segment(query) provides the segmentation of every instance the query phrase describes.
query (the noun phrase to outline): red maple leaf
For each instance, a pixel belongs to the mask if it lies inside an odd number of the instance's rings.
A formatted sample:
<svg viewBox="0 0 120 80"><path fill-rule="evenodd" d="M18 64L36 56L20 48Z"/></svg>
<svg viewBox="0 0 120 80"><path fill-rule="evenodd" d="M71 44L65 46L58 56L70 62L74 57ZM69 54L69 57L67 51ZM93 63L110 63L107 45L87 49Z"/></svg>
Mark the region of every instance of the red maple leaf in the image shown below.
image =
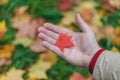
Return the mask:
<svg viewBox="0 0 120 80"><path fill-rule="evenodd" d="M72 36L71 36L61 33L59 36L59 37L56 42L56 45L62 50L60 51L64 51L64 48L69 48L73 46L74 46L74 45L71 40Z"/></svg>
<svg viewBox="0 0 120 80"><path fill-rule="evenodd" d="M60 2L58 4L58 9L61 11L69 11L67 10L71 9L73 2L73 0L60 0Z"/></svg>

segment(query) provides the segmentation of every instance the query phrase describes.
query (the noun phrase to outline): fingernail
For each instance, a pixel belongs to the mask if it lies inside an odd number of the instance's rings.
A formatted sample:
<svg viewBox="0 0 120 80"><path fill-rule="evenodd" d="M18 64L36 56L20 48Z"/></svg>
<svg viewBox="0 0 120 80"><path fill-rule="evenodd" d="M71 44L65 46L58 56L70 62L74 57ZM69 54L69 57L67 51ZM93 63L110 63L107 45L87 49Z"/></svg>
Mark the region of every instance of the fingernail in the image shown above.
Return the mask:
<svg viewBox="0 0 120 80"><path fill-rule="evenodd" d="M41 27L39 27L38 29L38 33L40 31Z"/></svg>
<svg viewBox="0 0 120 80"><path fill-rule="evenodd" d="M77 12L77 16L80 16L79 12L78 14Z"/></svg>
<svg viewBox="0 0 120 80"><path fill-rule="evenodd" d="M41 40L41 33L39 33L38 36Z"/></svg>
<svg viewBox="0 0 120 80"><path fill-rule="evenodd" d="M45 23L44 26L46 26L50 23Z"/></svg>
<svg viewBox="0 0 120 80"><path fill-rule="evenodd" d="M43 28L44 27L39 27L38 30L39 33Z"/></svg>
<svg viewBox="0 0 120 80"><path fill-rule="evenodd" d="M38 35L40 38L41 34L41 33L39 33Z"/></svg>

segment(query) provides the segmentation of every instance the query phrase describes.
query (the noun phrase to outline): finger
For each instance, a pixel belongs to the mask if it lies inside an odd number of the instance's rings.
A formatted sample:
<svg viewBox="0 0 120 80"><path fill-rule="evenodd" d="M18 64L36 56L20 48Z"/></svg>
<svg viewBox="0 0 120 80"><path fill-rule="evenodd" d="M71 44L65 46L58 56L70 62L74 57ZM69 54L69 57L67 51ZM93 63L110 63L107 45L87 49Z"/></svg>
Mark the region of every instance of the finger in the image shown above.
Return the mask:
<svg viewBox="0 0 120 80"><path fill-rule="evenodd" d="M57 40L55 40L48 36L43 33L41 33L37 36L44 41L46 41L54 45L56 41Z"/></svg>
<svg viewBox="0 0 120 80"><path fill-rule="evenodd" d="M92 30L89 28L89 27L80 16L79 14L76 14L76 17L75 17L77 25L78 25L80 29L82 29L83 32L88 32Z"/></svg>
<svg viewBox="0 0 120 80"><path fill-rule="evenodd" d="M38 31L43 33L52 38L57 39L59 35L58 34L51 31L44 28L40 28L42 27L38 28Z"/></svg>
<svg viewBox="0 0 120 80"><path fill-rule="evenodd" d="M55 32L59 34L62 33L71 33L73 32L64 28L59 27L55 25L48 23L47 22L44 26L45 28Z"/></svg>
<svg viewBox="0 0 120 80"><path fill-rule="evenodd" d="M43 41L42 44L43 46L54 52L58 55L62 57L62 51L56 46L49 43L50 42Z"/></svg>

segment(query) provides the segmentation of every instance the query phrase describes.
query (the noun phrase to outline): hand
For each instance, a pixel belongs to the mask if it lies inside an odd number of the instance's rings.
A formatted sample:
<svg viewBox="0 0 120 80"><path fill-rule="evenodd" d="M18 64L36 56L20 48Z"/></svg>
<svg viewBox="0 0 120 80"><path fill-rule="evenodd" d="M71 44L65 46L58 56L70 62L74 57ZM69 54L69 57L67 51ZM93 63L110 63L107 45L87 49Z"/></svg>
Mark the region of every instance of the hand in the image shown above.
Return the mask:
<svg viewBox="0 0 120 80"><path fill-rule="evenodd" d="M41 33L39 33L39 38L43 40L42 45L47 48L54 52L61 57L66 60L70 63L74 65L79 67L88 68L89 66L89 64L91 60L94 55L100 48L98 45L93 32L89 26L83 21L79 14L76 14L76 22L79 27L82 31L83 32L75 32L68 30L64 28L61 28L55 25L48 23L46 23L42 29L41 27L37 30ZM58 46L55 45L56 41L58 38L60 33L64 33L72 36L72 39L71 40L74 44L74 46L70 48L65 48L64 51L61 51Z"/></svg>

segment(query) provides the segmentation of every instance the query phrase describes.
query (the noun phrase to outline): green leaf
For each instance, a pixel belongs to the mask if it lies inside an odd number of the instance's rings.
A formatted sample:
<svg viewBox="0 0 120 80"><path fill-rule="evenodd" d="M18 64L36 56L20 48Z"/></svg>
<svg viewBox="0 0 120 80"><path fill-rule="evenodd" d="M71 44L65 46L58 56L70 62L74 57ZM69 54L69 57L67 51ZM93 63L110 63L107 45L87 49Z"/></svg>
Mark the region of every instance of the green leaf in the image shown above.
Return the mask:
<svg viewBox="0 0 120 80"><path fill-rule="evenodd" d="M58 58L58 60L56 64L52 66L52 68L47 71L48 76L48 80L68 80L69 76L71 76L74 72L78 72L82 74L87 77L91 75L90 74L88 70L86 69L78 68L70 64L64 60L60 58Z"/></svg>
<svg viewBox="0 0 120 80"><path fill-rule="evenodd" d="M113 13L109 13L103 16L103 18L101 20L104 25L114 25L112 26L116 27L120 25L118 21L119 21L120 17L120 10L118 10Z"/></svg>
<svg viewBox="0 0 120 80"><path fill-rule="evenodd" d="M29 4L29 9L27 11L28 13L34 16L34 18L38 18L41 17L45 18L46 21L49 22L56 24L59 22L60 22L61 18L62 18L62 14L57 10L57 5L59 0L53 0L55 1L47 0L36 0L30 3Z"/></svg>
<svg viewBox="0 0 120 80"><path fill-rule="evenodd" d="M48 10L44 10L41 14L42 17L46 19L45 20L48 22L51 22L55 24L59 22L61 21L59 20L63 17L62 16L57 10L47 9Z"/></svg>
<svg viewBox="0 0 120 80"><path fill-rule="evenodd" d="M109 50L111 50L113 46L112 41L110 39L104 38L105 39L101 39L99 42L99 45L103 48Z"/></svg>
<svg viewBox="0 0 120 80"><path fill-rule="evenodd" d="M13 53L12 60L12 64L10 65L12 65L19 69L24 69L28 68L38 60L38 58L39 58L37 53L32 52L27 48L25 48L21 45L17 45L15 48L14 55Z"/></svg>
<svg viewBox="0 0 120 80"><path fill-rule="evenodd" d="M0 40L0 45L7 44L11 44L15 36L16 30L11 27L11 25L10 18L8 17L5 18L6 22L7 30L8 30L4 36L3 37L1 41Z"/></svg>

